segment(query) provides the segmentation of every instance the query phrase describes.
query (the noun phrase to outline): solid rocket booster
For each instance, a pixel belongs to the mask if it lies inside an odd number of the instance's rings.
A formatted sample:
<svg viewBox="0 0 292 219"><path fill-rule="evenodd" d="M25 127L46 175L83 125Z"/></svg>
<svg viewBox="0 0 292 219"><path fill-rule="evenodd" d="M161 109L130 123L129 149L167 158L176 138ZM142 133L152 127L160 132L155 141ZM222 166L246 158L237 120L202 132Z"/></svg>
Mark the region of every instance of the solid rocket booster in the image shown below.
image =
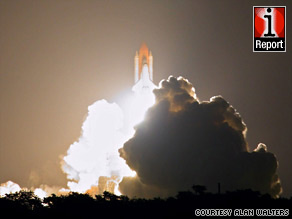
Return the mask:
<svg viewBox="0 0 292 219"><path fill-rule="evenodd" d="M149 67L150 79L153 83L153 57L151 52L150 50L149 59Z"/></svg>
<svg viewBox="0 0 292 219"><path fill-rule="evenodd" d="M139 58L138 51L136 51L136 54L134 60L134 66L135 70L134 68L135 74L134 82L137 83L139 79Z"/></svg>

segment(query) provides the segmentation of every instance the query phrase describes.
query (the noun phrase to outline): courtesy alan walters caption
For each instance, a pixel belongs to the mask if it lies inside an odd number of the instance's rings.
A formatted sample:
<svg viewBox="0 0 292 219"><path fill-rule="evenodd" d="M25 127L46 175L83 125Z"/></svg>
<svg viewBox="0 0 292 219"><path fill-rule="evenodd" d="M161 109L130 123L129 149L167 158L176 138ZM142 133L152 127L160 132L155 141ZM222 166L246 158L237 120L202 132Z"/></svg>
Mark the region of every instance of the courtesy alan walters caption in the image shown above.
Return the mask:
<svg viewBox="0 0 292 219"><path fill-rule="evenodd" d="M195 211L195 215L198 216L289 216L289 209L196 209Z"/></svg>

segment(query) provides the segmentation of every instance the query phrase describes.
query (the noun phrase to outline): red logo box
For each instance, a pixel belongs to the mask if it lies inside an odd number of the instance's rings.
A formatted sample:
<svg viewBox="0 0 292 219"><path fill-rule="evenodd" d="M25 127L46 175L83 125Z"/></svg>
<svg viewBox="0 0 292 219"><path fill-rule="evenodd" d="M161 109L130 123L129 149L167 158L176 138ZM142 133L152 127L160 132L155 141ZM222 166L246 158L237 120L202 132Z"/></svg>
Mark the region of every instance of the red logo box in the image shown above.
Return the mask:
<svg viewBox="0 0 292 219"><path fill-rule="evenodd" d="M253 9L253 52L286 52L286 6L254 6Z"/></svg>

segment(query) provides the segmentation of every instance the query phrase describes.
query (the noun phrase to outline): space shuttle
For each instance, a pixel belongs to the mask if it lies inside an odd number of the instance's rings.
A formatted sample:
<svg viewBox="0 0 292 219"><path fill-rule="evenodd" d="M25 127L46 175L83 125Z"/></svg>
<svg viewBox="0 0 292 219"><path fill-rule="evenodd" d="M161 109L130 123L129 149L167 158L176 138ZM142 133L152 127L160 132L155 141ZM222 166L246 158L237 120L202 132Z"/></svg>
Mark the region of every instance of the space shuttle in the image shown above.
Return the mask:
<svg viewBox="0 0 292 219"><path fill-rule="evenodd" d="M153 57L151 51L150 51L145 43L143 43L140 48L138 54L137 50L134 59L134 81L135 83L132 89L135 93L145 94L150 93L152 93L153 89L157 87L156 86L153 82Z"/></svg>

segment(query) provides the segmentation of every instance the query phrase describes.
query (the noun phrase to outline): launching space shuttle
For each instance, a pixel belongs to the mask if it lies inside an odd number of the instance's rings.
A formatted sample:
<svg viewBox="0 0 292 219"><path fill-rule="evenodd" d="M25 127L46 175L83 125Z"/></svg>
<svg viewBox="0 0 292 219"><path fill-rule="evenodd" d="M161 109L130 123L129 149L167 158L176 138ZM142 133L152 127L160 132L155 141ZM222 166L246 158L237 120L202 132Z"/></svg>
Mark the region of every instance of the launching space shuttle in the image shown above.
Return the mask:
<svg viewBox="0 0 292 219"><path fill-rule="evenodd" d="M134 59L134 80L135 84L132 89L134 92L139 93L151 93L156 86L153 82L153 57L151 52L148 48L144 42L140 47L139 54L137 50Z"/></svg>

